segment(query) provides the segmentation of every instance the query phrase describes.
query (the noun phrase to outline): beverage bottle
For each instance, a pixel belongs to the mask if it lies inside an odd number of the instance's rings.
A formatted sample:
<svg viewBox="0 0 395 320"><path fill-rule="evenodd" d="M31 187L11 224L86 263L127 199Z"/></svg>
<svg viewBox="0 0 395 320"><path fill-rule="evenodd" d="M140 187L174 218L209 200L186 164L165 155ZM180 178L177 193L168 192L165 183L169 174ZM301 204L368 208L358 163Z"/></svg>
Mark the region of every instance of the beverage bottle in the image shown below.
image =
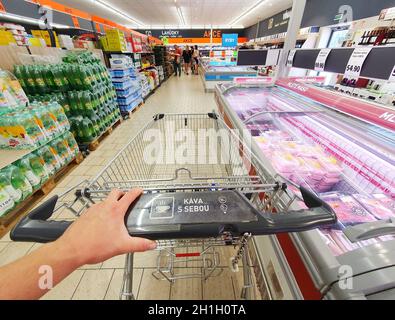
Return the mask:
<svg viewBox="0 0 395 320"><path fill-rule="evenodd" d="M63 86L64 90L62 91L68 91L70 89L70 85L67 72L67 66L69 66L65 64L61 64L59 67L61 71L62 78L64 87Z"/></svg>
<svg viewBox="0 0 395 320"><path fill-rule="evenodd" d="M51 72L52 65L45 65L43 66L43 70L42 72L44 76L44 80L48 89L47 91L52 91L56 90L56 86L54 81L54 77L52 71Z"/></svg>
<svg viewBox="0 0 395 320"><path fill-rule="evenodd" d="M96 136L92 121L89 118L85 117L84 117L81 123L81 125L83 133L83 140L81 140L85 143L88 143L95 139L96 137Z"/></svg>
<svg viewBox="0 0 395 320"><path fill-rule="evenodd" d="M18 167L14 165L11 165L5 169L8 171L8 172L10 179L11 184L13 187L18 193L18 198L21 193L21 197L20 201L25 199L30 195L32 194L33 190L32 186L28 180L22 173Z"/></svg>
<svg viewBox="0 0 395 320"><path fill-rule="evenodd" d="M19 160L16 165L19 169L22 175L27 178L27 179L31 185L34 190L38 189L41 185L41 181L40 177L35 174L32 169L29 160L26 158L22 158L24 159Z"/></svg>
<svg viewBox="0 0 395 320"><path fill-rule="evenodd" d="M81 66L80 64L79 68L79 72L80 78L81 79L83 88L88 89L90 89L92 86L91 80L92 82L91 76L88 72L87 68L85 66Z"/></svg>
<svg viewBox="0 0 395 320"><path fill-rule="evenodd" d="M68 81L69 89L73 89L77 87L77 86L73 72L72 67L72 65L68 64L64 64L63 67L63 72L65 75Z"/></svg>
<svg viewBox="0 0 395 320"><path fill-rule="evenodd" d="M73 79L74 84L75 82L75 87L73 88L81 90L82 86L83 88L83 83L79 67L77 64L73 64L71 67L71 72Z"/></svg>
<svg viewBox="0 0 395 320"><path fill-rule="evenodd" d="M64 162L62 158L58 153L55 147L55 143L56 139L49 144L47 145L49 150L52 154L55 159L55 166L56 170L58 170L63 167L65 163Z"/></svg>
<svg viewBox="0 0 395 320"><path fill-rule="evenodd" d="M85 111L84 94L83 96L84 91L77 91L77 100L76 98L78 105L78 114L80 115L84 115L86 111Z"/></svg>
<svg viewBox="0 0 395 320"><path fill-rule="evenodd" d="M42 184L48 180L48 174L45 168L45 162L43 158L33 153L32 153L23 158L28 161L33 172L37 177L39 177L41 185Z"/></svg>
<svg viewBox="0 0 395 320"><path fill-rule="evenodd" d="M46 145L36 151L35 154L39 157L41 157L44 161L44 167L49 177L54 175L56 173L57 167L57 161L54 155L51 151L47 145Z"/></svg>
<svg viewBox="0 0 395 320"><path fill-rule="evenodd" d="M73 156L76 156L79 152L79 148L77 143L74 137L70 132L66 132L63 136L68 146L71 151Z"/></svg>
<svg viewBox="0 0 395 320"><path fill-rule="evenodd" d="M30 94L34 94L39 92L40 91L36 90L36 84L31 71L32 71L32 66L27 66L27 65L25 66L21 66L21 73L25 75L26 83L28 89L28 93Z"/></svg>
<svg viewBox="0 0 395 320"><path fill-rule="evenodd" d="M13 188L11 185L4 172L0 171L0 217L4 217L5 216L15 207L15 203L13 197L7 191L7 189Z"/></svg>
<svg viewBox="0 0 395 320"><path fill-rule="evenodd" d="M41 71L42 71L42 66L36 65L32 67L32 71L31 72L35 82L35 87L38 93L43 94L47 92L47 88L46 84L44 80L44 77Z"/></svg>
<svg viewBox="0 0 395 320"><path fill-rule="evenodd" d="M59 131L62 132L70 129L70 124L66 115L62 107L57 102L53 102L49 104L48 105L48 109L56 118L57 122L59 125Z"/></svg>
<svg viewBox="0 0 395 320"><path fill-rule="evenodd" d="M102 129L100 123L100 118L95 113L91 113L89 117L93 125L95 131L95 135L98 136L102 133Z"/></svg>
<svg viewBox="0 0 395 320"><path fill-rule="evenodd" d="M67 148L62 139L58 138L51 142L51 146L56 153L59 159L59 161L61 164L61 166L65 165L68 161L69 155Z"/></svg>
<svg viewBox="0 0 395 320"><path fill-rule="evenodd" d="M17 78L23 89L27 92L28 92L28 87L26 83L25 77L22 71L22 67L24 66L18 65L14 65L14 74Z"/></svg>
<svg viewBox="0 0 395 320"><path fill-rule="evenodd" d="M58 130L58 126L57 121L54 115L45 108L43 107L35 107L34 109L30 109L32 110L32 114L34 114L36 122L39 123L40 126L47 138L47 139L51 139L52 138L57 134Z"/></svg>
<svg viewBox="0 0 395 320"><path fill-rule="evenodd" d="M92 93L89 91L84 91L83 94L83 102L84 100L86 114L89 114L93 112L94 110L92 99Z"/></svg>
<svg viewBox="0 0 395 320"><path fill-rule="evenodd" d="M107 127L111 126L112 125L112 121L111 116L112 114L110 109L106 106L104 107L105 117L105 122Z"/></svg>
<svg viewBox="0 0 395 320"><path fill-rule="evenodd" d="M54 83L57 91L65 91L64 89L63 76L59 67L59 65L53 65L51 69L52 71Z"/></svg>
<svg viewBox="0 0 395 320"><path fill-rule="evenodd" d="M25 138L30 139L31 139L33 144L36 145L40 145L44 143L45 143L46 137L44 132L40 126L40 124L36 119L33 113L28 110L25 111L15 116L15 118L23 127L26 133L27 137Z"/></svg>

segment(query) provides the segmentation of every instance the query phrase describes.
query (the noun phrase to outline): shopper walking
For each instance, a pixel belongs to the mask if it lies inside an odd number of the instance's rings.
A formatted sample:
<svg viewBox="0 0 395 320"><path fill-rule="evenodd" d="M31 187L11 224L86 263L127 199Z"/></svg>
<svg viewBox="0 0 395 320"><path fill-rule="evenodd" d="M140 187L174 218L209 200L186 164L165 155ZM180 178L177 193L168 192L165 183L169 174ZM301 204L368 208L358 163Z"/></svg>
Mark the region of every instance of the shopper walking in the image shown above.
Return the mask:
<svg viewBox="0 0 395 320"><path fill-rule="evenodd" d="M183 53L184 66L184 70L187 76L188 74L189 76L189 71L191 67L192 52L191 51L188 45L187 45L184 50Z"/></svg>
<svg viewBox="0 0 395 320"><path fill-rule="evenodd" d="M199 61L200 53L196 44L192 52L192 57L193 71L195 75L198 75Z"/></svg>
<svg viewBox="0 0 395 320"><path fill-rule="evenodd" d="M181 58L183 53L181 49L178 45L174 45L175 51L173 55L174 57L173 63L174 67L175 76L179 75L180 78L181 76Z"/></svg>

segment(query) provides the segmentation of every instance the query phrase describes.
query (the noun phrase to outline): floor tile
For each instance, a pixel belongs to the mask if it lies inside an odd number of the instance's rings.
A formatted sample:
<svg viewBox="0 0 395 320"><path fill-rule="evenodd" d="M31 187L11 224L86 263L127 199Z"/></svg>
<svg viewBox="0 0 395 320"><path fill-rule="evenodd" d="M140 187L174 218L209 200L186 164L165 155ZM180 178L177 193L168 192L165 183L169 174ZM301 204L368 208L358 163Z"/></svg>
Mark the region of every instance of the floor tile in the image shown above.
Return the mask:
<svg viewBox="0 0 395 320"><path fill-rule="evenodd" d="M10 238L10 232L6 232L8 233L6 234L1 238L0 237L0 242L11 242L12 240Z"/></svg>
<svg viewBox="0 0 395 320"><path fill-rule="evenodd" d="M101 267L103 269L122 269L125 267L125 263L126 255L121 255L110 259L104 262Z"/></svg>
<svg viewBox="0 0 395 320"><path fill-rule="evenodd" d="M61 282L44 296L41 298L44 300L70 300L72 297L74 293L84 274L84 270L76 270Z"/></svg>
<svg viewBox="0 0 395 320"><path fill-rule="evenodd" d="M105 296L113 275L114 271L113 269L102 270L85 270L84 274L75 292L72 297L73 300L102 300Z"/></svg>
<svg viewBox="0 0 395 320"><path fill-rule="evenodd" d="M139 291L137 298L139 300L168 300L170 296L170 282L163 280L158 280L152 276L152 270L148 269L144 269L144 271Z"/></svg>
<svg viewBox="0 0 395 320"><path fill-rule="evenodd" d="M202 280L199 278L195 278L191 279L181 279L176 281L172 284L171 289L170 300L200 300L203 298L202 293ZM199 273L202 271L199 269L195 269L191 268L190 271L194 273Z"/></svg>
<svg viewBox="0 0 395 320"><path fill-rule="evenodd" d="M203 282L203 300L214 300L218 299L223 300L235 300L235 295L233 286L232 275L231 271L227 268L224 268L220 276L215 277L211 277L207 280Z"/></svg>
<svg viewBox="0 0 395 320"><path fill-rule="evenodd" d="M33 243L26 243L10 242L7 247L4 248L0 253L0 266L2 266L15 261L16 260L22 257L30 250L33 245Z"/></svg>
<svg viewBox="0 0 395 320"><path fill-rule="evenodd" d="M120 294L123 284L124 269L116 269L114 272L113 276L106 294L105 299L106 300L119 300L120 298ZM135 269L133 272L133 293L134 297L138 297L138 291L140 286L143 273L143 269Z"/></svg>

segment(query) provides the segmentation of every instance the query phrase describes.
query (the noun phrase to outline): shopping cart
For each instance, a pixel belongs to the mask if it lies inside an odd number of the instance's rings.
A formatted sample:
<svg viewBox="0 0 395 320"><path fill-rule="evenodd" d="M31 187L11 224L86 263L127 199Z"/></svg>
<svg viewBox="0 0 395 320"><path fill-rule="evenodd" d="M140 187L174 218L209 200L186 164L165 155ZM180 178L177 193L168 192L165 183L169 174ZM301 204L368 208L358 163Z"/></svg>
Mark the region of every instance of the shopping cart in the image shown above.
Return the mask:
<svg viewBox="0 0 395 320"><path fill-rule="evenodd" d="M157 241L159 251L157 269L153 274L158 279L165 279L171 282L181 279L198 277L205 280L220 273L220 256L217 250L219 246L235 246L237 252L231 261L231 268L236 272L241 260L244 274L243 298L251 299L253 286L249 257L248 244L252 236L289 232L300 232L336 222L336 216L331 208L308 190L301 187L299 196L288 190L286 181L280 176L272 176L248 146L249 134L242 135L232 130L214 112L206 114L160 114L155 116L103 169L93 180L82 182L59 197L55 196L21 220L11 233L11 238L16 241L49 242L61 236L72 222L48 221L55 211L65 209L70 210L78 217L91 205L104 199L114 187L125 191L138 187L144 189L144 194L129 208L125 221L126 227L131 235L148 238ZM121 298L132 299L133 257L131 252L126 259L124 282ZM201 272L178 273L188 268L175 268L180 261L199 263ZM296 200L303 200L309 209L289 213L289 207ZM71 202L70 193L76 194Z"/></svg>

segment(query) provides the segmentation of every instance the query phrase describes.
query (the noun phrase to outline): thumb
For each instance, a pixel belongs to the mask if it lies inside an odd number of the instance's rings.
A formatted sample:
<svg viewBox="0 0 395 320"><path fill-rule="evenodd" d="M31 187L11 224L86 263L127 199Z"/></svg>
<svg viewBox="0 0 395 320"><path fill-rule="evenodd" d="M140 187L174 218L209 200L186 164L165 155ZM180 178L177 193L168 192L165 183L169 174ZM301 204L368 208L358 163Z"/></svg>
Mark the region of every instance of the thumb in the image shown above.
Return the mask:
<svg viewBox="0 0 395 320"><path fill-rule="evenodd" d="M128 241L125 244L125 249L129 252L143 252L156 249L157 245L155 241L152 241L147 239L134 237L130 237Z"/></svg>

